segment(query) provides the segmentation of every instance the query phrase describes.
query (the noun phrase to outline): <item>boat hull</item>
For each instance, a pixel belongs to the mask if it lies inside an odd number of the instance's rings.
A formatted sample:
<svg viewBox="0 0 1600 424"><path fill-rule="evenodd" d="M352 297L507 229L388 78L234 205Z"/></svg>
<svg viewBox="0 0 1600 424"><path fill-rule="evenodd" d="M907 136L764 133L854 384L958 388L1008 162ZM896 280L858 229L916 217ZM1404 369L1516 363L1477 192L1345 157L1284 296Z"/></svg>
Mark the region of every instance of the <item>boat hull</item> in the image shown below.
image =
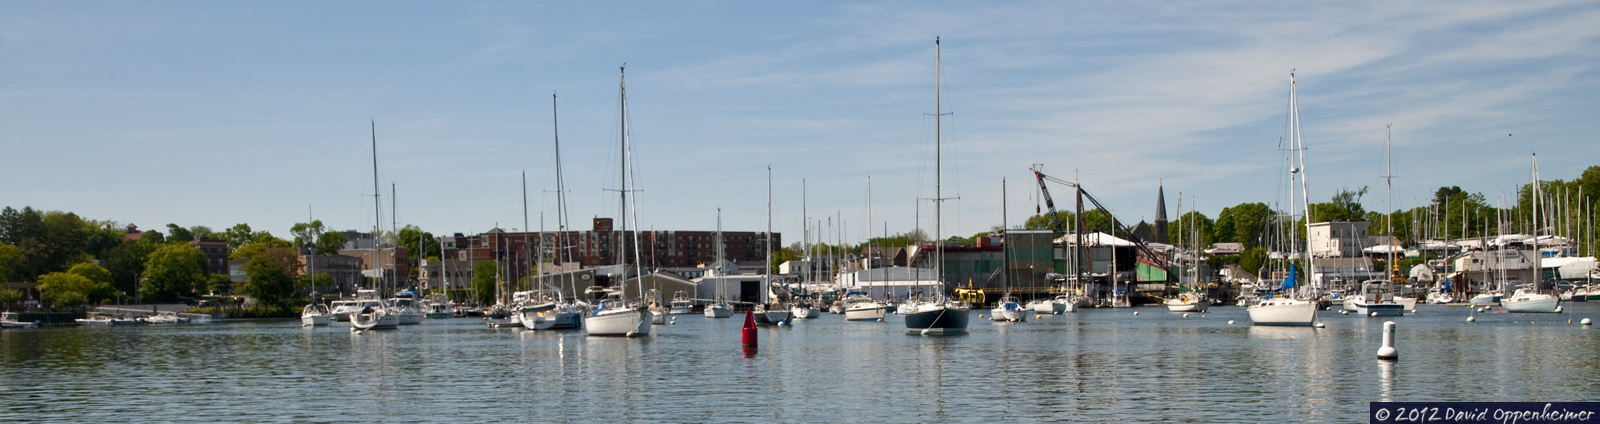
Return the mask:
<svg viewBox="0 0 1600 424"><path fill-rule="evenodd" d="M703 312L706 318L730 318L732 313L732 308L719 304L713 304L706 307Z"/></svg>
<svg viewBox="0 0 1600 424"><path fill-rule="evenodd" d="M377 312L364 314L352 314L349 318L352 330L379 330L396 329L399 325L399 318L392 314Z"/></svg>
<svg viewBox="0 0 1600 424"><path fill-rule="evenodd" d="M604 337L637 337L648 336L652 326L653 314L647 310L625 309L611 309L598 311L584 318L584 326L587 330L589 336Z"/></svg>
<svg viewBox="0 0 1600 424"><path fill-rule="evenodd" d="M887 307L880 305L872 305L870 306L854 306L846 309L844 313L846 321L881 321L887 313Z"/></svg>
<svg viewBox="0 0 1600 424"><path fill-rule="evenodd" d="M797 319L815 319L820 317L820 313L816 308L802 307L791 308L791 315Z"/></svg>
<svg viewBox="0 0 1600 424"><path fill-rule="evenodd" d="M787 310L780 310L778 311L768 311L764 313L765 318L770 323L786 322L791 320L791 312Z"/></svg>
<svg viewBox="0 0 1600 424"><path fill-rule="evenodd" d="M322 326L329 326L332 320L330 316L326 314L317 314L313 315L302 315L302 325L307 327Z"/></svg>
<svg viewBox="0 0 1600 424"><path fill-rule="evenodd" d="M1270 326L1311 326L1314 322L1317 309L1317 305L1313 302L1298 301L1289 303L1266 303L1249 306L1247 310L1253 325Z"/></svg>
<svg viewBox="0 0 1600 424"><path fill-rule="evenodd" d="M1168 308L1169 312L1203 312L1209 305L1209 301L1205 300L1186 302L1177 302L1169 300L1163 304Z"/></svg>
<svg viewBox="0 0 1600 424"><path fill-rule="evenodd" d="M1510 297L1502 300L1501 305L1507 312L1530 313L1555 313L1559 303L1559 299L1555 296L1546 294L1535 294L1531 295L1523 295Z"/></svg>
<svg viewBox="0 0 1600 424"><path fill-rule="evenodd" d="M905 316L907 332L915 333L925 332L932 333L963 333L967 331L969 316L967 312L940 306L935 307L919 308L915 311L908 312Z"/></svg>
<svg viewBox="0 0 1600 424"><path fill-rule="evenodd" d="M1403 316L1404 305L1396 303L1368 303L1356 301L1346 303L1346 308L1364 316Z"/></svg>

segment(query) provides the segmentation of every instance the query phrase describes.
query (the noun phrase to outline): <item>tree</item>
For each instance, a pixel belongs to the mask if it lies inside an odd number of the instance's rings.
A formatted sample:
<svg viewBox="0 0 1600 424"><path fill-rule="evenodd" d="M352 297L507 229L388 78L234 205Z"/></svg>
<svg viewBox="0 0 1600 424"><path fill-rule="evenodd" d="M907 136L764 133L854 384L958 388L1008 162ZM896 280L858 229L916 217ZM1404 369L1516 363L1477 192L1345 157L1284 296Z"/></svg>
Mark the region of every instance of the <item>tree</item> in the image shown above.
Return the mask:
<svg viewBox="0 0 1600 424"><path fill-rule="evenodd" d="M325 228L323 224L320 220L314 220L308 223L296 223L290 228L290 233L293 237L292 242L294 246L303 246L308 247L313 246L321 234L325 233Z"/></svg>
<svg viewBox="0 0 1600 424"><path fill-rule="evenodd" d="M241 288L241 292L265 304L278 306L294 295L297 280L296 276L301 270L298 253L295 249L287 247L274 247L252 252L244 268L249 277Z"/></svg>
<svg viewBox="0 0 1600 424"><path fill-rule="evenodd" d="M117 291L124 293L135 293L139 276L144 272L147 255L160 245L130 241L123 241L121 244L109 250L105 255L105 262L112 278L112 284Z"/></svg>
<svg viewBox="0 0 1600 424"><path fill-rule="evenodd" d="M230 254L239 248L251 242L265 240L273 238L270 234L264 231L258 232L254 232L248 224L244 223L240 223L222 232L220 236L223 240L227 242Z"/></svg>
<svg viewBox="0 0 1600 424"><path fill-rule="evenodd" d="M186 242L194 240L193 234L190 230L172 223L167 224L168 231L167 238L169 241L176 242Z"/></svg>
<svg viewBox="0 0 1600 424"><path fill-rule="evenodd" d="M323 255L335 255L342 249L349 239L341 232L325 232L318 237L315 247L318 254Z"/></svg>
<svg viewBox="0 0 1600 424"><path fill-rule="evenodd" d="M106 297L114 294L109 283L94 281L81 275L63 272L54 272L39 277L38 289L43 299L60 306L74 306L87 303L94 299Z"/></svg>
<svg viewBox="0 0 1600 424"><path fill-rule="evenodd" d="M267 239L254 241L246 244L235 250L229 257L233 259L248 258L260 254L266 250L277 248L291 248L292 246L288 241L276 238L269 235Z"/></svg>
<svg viewBox="0 0 1600 424"><path fill-rule="evenodd" d="M233 283L229 275L223 274L210 274L204 287L209 291L215 293L231 293Z"/></svg>
<svg viewBox="0 0 1600 424"><path fill-rule="evenodd" d="M67 272L71 274L78 275L97 283L102 283L110 287L112 280L112 276L108 270L92 263L85 262L74 265Z"/></svg>
<svg viewBox="0 0 1600 424"><path fill-rule="evenodd" d="M206 281L208 276L205 255L195 248L185 243L173 243L163 245L151 252L146 261L142 284L139 288L139 293L145 302L170 302L189 294L201 283Z"/></svg>
<svg viewBox="0 0 1600 424"><path fill-rule="evenodd" d="M23 294L18 290L6 288L0 288L0 309L8 311L10 305L22 299Z"/></svg>
<svg viewBox="0 0 1600 424"><path fill-rule="evenodd" d="M495 300L496 282L496 277L498 269L498 265L493 261L486 260L475 263L472 270L472 286L476 294L476 300L483 304L490 304Z"/></svg>
<svg viewBox="0 0 1600 424"><path fill-rule="evenodd" d="M215 239L220 235L207 226L193 226L188 229L192 237L192 240L208 240Z"/></svg>
<svg viewBox="0 0 1600 424"><path fill-rule="evenodd" d="M18 248L0 240L0 282L9 281L13 281L13 263L20 254Z"/></svg>
<svg viewBox="0 0 1600 424"><path fill-rule="evenodd" d="M414 273L417 269L418 261L422 258L439 255L439 248L438 243L432 234L422 231L419 227L408 224L400 230L397 242L400 246L405 247L409 253L409 259Z"/></svg>
<svg viewBox="0 0 1600 424"><path fill-rule="evenodd" d="M1215 222L1198 211L1190 211L1182 215L1175 221L1169 223L1169 239L1173 245L1184 246L1190 244L1193 237L1190 233L1190 226L1194 226L1199 238L1192 242L1203 249L1212 242L1212 228Z"/></svg>
<svg viewBox="0 0 1600 424"><path fill-rule="evenodd" d="M338 291L334 286L334 282L329 274L324 272L318 272L314 274L300 274L298 291L309 293L313 292L328 293Z"/></svg>
<svg viewBox="0 0 1600 424"><path fill-rule="evenodd" d="M1214 223L1213 236L1217 242L1232 242L1241 243L1247 249L1261 245L1264 235L1271 224L1273 212L1265 203L1243 203L1232 207L1224 208L1219 214Z"/></svg>
<svg viewBox="0 0 1600 424"><path fill-rule="evenodd" d="M1335 221L1360 222L1366 219L1366 212L1360 202L1360 198L1368 192L1368 187L1363 187L1358 190L1352 191L1342 188L1338 190L1329 203L1318 203L1310 205L1312 222L1331 222Z"/></svg>
<svg viewBox="0 0 1600 424"><path fill-rule="evenodd" d="M1264 248L1258 247L1251 247L1242 252L1239 258L1238 264L1244 270L1254 275L1259 275L1260 268L1268 261L1268 254Z"/></svg>

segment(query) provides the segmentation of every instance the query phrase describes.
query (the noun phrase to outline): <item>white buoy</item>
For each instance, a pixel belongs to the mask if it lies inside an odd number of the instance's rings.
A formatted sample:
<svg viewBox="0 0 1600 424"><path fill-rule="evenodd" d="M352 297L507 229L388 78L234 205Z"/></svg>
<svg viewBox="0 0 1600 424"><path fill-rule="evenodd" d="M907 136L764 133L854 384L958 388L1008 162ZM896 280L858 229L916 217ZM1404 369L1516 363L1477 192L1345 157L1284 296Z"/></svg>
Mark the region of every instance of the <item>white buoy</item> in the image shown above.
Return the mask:
<svg viewBox="0 0 1600 424"><path fill-rule="evenodd" d="M1340 313L1342 315L1348 315L1349 310L1341 310Z"/></svg>
<svg viewBox="0 0 1600 424"><path fill-rule="evenodd" d="M1375 317L1379 315L1378 314L1376 311L1374 311L1370 313L1369 316Z"/></svg>
<svg viewBox="0 0 1600 424"><path fill-rule="evenodd" d="M1555 312L1557 313L1561 313L1563 310L1563 306L1558 306L1555 308Z"/></svg>
<svg viewBox="0 0 1600 424"><path fill-rule="evenodd" d="M884 322L884 319L880 317L880 318L877 319L877 322Z"/></svg>
<svg viewBox="0 0 1600 424"><path fill-rule="evenodd" d="M1188 313L1186 313L1182 315L1186 318L1190 316Z"/></svg>
<svg viewBox="0 0 1600 424"><path fill-rule="evenodd" d="M1465 320L1468 322L1475 322L1475 316L1470 316Z"/></svg>
<svg viewBox="0 0 1600 424"><path fill-rule="evenodd" d="M1580 322L1581 325L1591 325L1592 323L1591 319L1589 318L1583 318Z"/></svg>
<svg viewBox="0 0 1600 424"><path fill-rule="evenodd" d="M1138 315L1139 313L1138 311L1134 311L1133 314L1134 315Z"/></svg>
<svg viewBox="0 0 1600 424"><path fill-rule="evenodd" d="M1315 328L1325 328L1325 324L1321 322L1316 322L1314 325Z"/></svg>
<svg viewBox="0 0 1600 424"><path fill-rule="evenodd" d="M1392 321L1386 321L1384 327L1382 341L1382 345L1377 352L1377 358L1383 360L1396 360L1398 355L1394 343L1394 336L1396 324Z"/></svg>
<svg viewBox="0 0 1600 424"><path fill-rule="evenodd" d="M930 334L930 331L926 329L925 329L920 332L921 335L926 336Z"/></svg>
<svg viewBox="0 0 1600 424"><path fill-rule="evenodd" d="M1233 325L1235 322L1234 320L1230 320L1227 322L1229 325Z"/></svg>

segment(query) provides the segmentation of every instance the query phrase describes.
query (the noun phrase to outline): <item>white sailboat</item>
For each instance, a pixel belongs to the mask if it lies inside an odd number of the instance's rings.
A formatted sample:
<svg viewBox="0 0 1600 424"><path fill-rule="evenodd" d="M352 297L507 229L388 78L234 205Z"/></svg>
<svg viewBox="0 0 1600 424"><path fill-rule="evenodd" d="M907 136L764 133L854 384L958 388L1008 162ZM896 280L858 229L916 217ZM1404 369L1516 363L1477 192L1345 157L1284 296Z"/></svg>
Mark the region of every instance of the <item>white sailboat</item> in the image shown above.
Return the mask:
<svg viewBox="0 0 1600 424"><path fill-rule="evenodd" d="M625 298L628 268L622 265L618 280L622 288L607 291L607 297L596 304L593 312L584 318L584 324L589 336L606 337L640 337L649 335L653 322L653 315L646 304L638 300ZM628 212L628 194L632 188L630 184L630 141L625 84L625 68L619 68L620 148L621 161L620 204L622 212L618 219L621 224L621 234L627 234ZM623 258L627 252L625 240L617 240L619 261L624 262ZM639 272L639 293L643 294L643 273ZM643 267L638 262L639 249L635 248L635 267ZM634 246L639 246L636 232Z"/></svg>
<svg viewBox="0 0 1600 424"><path fill-rule="evenodd" d="M1283 281L1281 294L1267 297L1246 308L1253 325L1272 326L1311 326L1315 320L1317 305L1315 301L1307 300L1311 297L1310 293L1298 296L1306 291L1300 289L1296 283L1297 271L1294 265L1290 264L1287 276ZM1295 203L1293 194L1296 178L1298 177L1302 194L1301 199L1309 213L1309 202L1304 196L1308 192L1304 171L1305 166L1302 140L1300 138L1297 102L1295 92L1294 73L1291 71L1290 118L1291 131L1289 135L1291 165L1298 161L1298 166L1291 166L1289 181L1290 201L1290 217L1294 216ZM1298 249L1298 243L1294 241L1295 230L1288 229L1284 232L1292 243L1290 258L1296 256L1292 253ZM1314 267L1314 256L1310 254L1310 243L1308 239L1306 247L1306 260ZM1309 229L1310 220L1308 215L1306 225Z"/></svg>
<svg viewBox="0 0 1600 424"><path fill-rule="evenodd" d="M1539 290L1539 285L1543 282L1542 259L1542 253L1539 249L1538 240L1542 225L1539 215L1539 208L1542 186L1538 176L1536 154L1532 160L1533 183L1531 187L1532 222L1534 226L1532 241L1534 280L1530 287L1516 290L1512 295L1501 300L1502 307L1509 312L1532 313L1556 313L1559 308L1559 296Z"/></svg>
<svg viewBox="0 0 1600 424"><path fill-rule="evenodd" d="M706 318L731 318L733 309L726 300L723 288L725 281L722 277L723 273L721 266L714 266L709 270L707 275L715 278L715 283L713 300L703 308L703 313ZM722 233L721 210L717 208L717 229L714 248L715 263L719 263L724 259L725 248Z"/></svg>
<svg viewBox="0 0 1600 424"><path fill-rule="evenodd" d="M866 292L847 292L844 297L844 313L846 321L856 321L873 322L882 321L888 310L887 306L873 298L870 289ZM871 177L868 175L867 186L867 217L868 251L871 252L872 216L872 198ZM866 266L862 268L868 270L872 269L873 258L869 252L866 259ZM870 270L866 275L871 275Z"/></svg>
<svg viewBox="0 0 1600 424"><path fill-rule="evenodd" d="M332 315L326 305L318 303L312 303L303 308L301 319L302 319L302 325L307 327L324 326L330 325L332 319Z"/></svg>
<svg viewBox="0 0 1600 424"><path fill-rule="evenodd" d="M958 308L958 302L946 298L942 277L943 253L941 236L942 218L942 197L941 148L940 150L942 108L938 91L940 84L940 41L936 36L936 103L935 120L936 124L935 139L935 218L934 257L936 286L933 296L913 302L910 301L896 309L905 311L905 324L908 332L918 332L926 334L945 333L965 333L968 327L969 311Z"/></svg>

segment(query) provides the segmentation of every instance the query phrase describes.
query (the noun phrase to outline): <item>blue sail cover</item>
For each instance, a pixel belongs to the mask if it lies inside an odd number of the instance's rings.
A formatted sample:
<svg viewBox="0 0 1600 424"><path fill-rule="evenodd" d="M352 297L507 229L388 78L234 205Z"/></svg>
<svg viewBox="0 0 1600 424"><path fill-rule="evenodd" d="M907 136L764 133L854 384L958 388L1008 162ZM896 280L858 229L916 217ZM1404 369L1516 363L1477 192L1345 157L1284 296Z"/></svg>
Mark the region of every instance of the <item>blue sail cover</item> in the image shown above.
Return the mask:
<svg viewBox="0 0 1600 424"><path fill-rule="evenodd" d="M1291 264L1289 269L1289 273L1287 277L1282 284L1282 288L1286 290L1296 288L1295 279L1297 274L1295 265Z"/></svg>

